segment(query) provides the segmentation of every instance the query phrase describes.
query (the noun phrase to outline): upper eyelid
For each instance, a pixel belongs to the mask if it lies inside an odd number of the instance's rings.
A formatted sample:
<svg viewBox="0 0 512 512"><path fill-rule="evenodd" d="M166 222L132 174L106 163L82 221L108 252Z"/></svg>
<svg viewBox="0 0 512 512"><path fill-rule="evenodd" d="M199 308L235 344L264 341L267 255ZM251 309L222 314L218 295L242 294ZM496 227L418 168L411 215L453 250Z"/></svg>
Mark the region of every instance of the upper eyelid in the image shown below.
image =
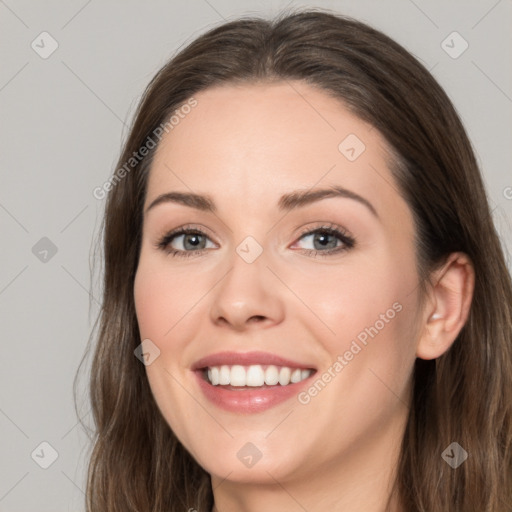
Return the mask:
<svg viewBox="0 0 512 512"><path fill-rule="evenodd" d="M342 235L345 235L351 237L351 233L344 227L331 222L327 222L313 228L309 227L305 228L296 236L300 237L315 232L324 230L325 231L330 231L337 232Z"/></svg>
<svg viewBox="0 0 512 512"><path fill-rule="evenodd" d="M161 238L173 235L174 237L189 233L190 232L197 232L203 235L210 237L213 235L215 237L217 236L213 231L201 225L186 224L174 229L165 231Z"/></svg>
<svg viewBox="0 0 512 512"><path fill-rule="evenodd" d="M349 232L344 228L340 226L333 224L326 224L317 227L305 228L296 235L296 237L301 238L306 235L319 231L329 231L338 232L341 234L346 234L346 236L351 236ZM196 232L203 235L210 236L209 230L206 229L208 228L185 225L170 231L164 233L163 237L170 236L174 237Z"/></svg>
<svg viewBox="0 0 512 512"><path fill-rule="evenodd" d="M310 236L315 233L320 231L333 231L329 234L336 236L344 242L343 238L348 239L355 243L355 239L350 232L343 227L332 223L327 222L316 227L305 228L295 236L294 244L306 236ZM203 226L199 227L193 225L187 224L174 230L169 231L159 238L158 245L166 239L169 238L167 245L169 245L175 238L189 234L197 233L208 238L213 244L218 245L211 237L208 232L209 230ZM205 248L197 251L186 251L176 250L179 252L201 252L199 251L209 250Z"/></svg>

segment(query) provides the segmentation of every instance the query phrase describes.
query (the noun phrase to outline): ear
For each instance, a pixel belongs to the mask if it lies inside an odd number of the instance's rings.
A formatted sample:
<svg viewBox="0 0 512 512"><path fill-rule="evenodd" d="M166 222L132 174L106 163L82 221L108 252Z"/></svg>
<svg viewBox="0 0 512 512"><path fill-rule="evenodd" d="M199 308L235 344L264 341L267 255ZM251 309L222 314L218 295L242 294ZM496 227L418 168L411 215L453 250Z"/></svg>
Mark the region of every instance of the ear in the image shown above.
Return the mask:
<svg viewBox="0 0 512 512"><path fill-rule="evenodd" d="M451 254L442 268L434 272L432 278L432 287L429 291L429 296L422 320L423 324L422 334L418 341L416 354L418 358L429 360L437 358L447 351L452 345L468 318L474 289L474 269L471 261L466 254L458 252Z"/></svg>

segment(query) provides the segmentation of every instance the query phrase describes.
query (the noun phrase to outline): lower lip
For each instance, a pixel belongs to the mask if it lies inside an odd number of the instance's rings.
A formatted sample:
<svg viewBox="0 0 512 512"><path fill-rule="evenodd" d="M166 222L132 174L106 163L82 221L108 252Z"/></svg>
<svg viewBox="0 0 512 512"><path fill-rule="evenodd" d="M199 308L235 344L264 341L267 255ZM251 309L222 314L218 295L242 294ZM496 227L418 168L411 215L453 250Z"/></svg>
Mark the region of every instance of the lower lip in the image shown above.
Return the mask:
<svg viewBox="0 0 512 512"><path fill-rule="evenodd" d="M252 413L261 412L271 408L297 395L303 387L307 385L315 372L307 378L297 383L290 384L283 386L279 385L261 388L242 387L238 389L229 389L223 386L214 386L204 379L202 371L194 371L198 380L200 388L206 397L217 406L227 411L239 413Z"/></svg>

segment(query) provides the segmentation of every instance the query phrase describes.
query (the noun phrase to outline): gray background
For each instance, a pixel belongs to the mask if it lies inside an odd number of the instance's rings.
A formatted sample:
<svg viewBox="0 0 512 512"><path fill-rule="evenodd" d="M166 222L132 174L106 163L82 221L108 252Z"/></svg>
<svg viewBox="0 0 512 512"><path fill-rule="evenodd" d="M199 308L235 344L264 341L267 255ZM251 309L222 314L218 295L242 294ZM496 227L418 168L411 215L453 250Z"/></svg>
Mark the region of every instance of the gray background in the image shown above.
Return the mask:
<svg viewBox="0 0 512 512"><path fill-rule="evenodd" d="M3 353L0 362L0 511L83 511L85 467L88 451L87 437L77 424L71 386L100 305L101 289L89 266L105 201L95 199L91 191L105 182L112 171L135 106L146 84L177 48L213 26L238 15L250 13L269 15L288 5L326 7L358 18L379 28L405 46L427 66L452 98L465 124L478 155L499 233L509 252L512 245L512 140L511 135L512 115L512 4L511 0L435 1L409 0L316 2L203 0L185 2L99 1L46 1L0 0L0 118L0 173L0 224L2 232L0 276L0 302ZM87 367L80 382L79 414L91 423L86 393ZM45 59L39 55L52 49L46 31L58 42L58 49ZM465 43L458 36L447 38L455 30L470 46L455 59Z"/></svg>

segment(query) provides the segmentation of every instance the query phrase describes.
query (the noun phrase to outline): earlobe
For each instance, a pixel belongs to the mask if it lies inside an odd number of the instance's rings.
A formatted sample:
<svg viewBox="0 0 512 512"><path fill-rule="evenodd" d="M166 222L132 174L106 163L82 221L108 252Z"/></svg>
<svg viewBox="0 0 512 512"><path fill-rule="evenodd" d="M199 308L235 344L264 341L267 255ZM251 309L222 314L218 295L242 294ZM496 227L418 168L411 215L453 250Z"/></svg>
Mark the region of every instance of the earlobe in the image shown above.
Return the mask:
<svg viewBox="0 0 512 512"><path fill-rule="evenodd" d="M437 270L432 277L432 286L429 293L430 297L422 320L424 324L418 341L416 354L418 358L429 360L439 357L451 347L468 318L474 289L474 268L468 256L463 253L452 253L441 269Z"/></svg>

